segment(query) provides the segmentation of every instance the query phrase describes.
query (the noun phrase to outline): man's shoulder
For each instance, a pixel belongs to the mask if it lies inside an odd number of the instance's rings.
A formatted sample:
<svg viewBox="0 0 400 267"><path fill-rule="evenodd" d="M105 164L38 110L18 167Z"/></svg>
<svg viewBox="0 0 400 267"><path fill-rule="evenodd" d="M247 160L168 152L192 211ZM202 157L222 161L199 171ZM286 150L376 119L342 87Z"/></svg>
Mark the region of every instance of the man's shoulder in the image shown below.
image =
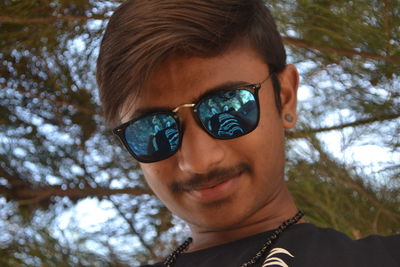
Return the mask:
<svg viewBox="0 0 400 267"><path fill-rule="evenodd" d="M299 228L298 235L306 236L310 239L313 239L319 243L323 241L322 243L327 243L328 241L330 245L335 244L340 244L342 245L346 243L350 245L360 246L362 248L366 246L380 246L385 248L389 248L400 245L400 234L396 234L387 236L377 235L370 235L366 237L358 239L352 239L342 232L338 231L334 229L330 228L319 227L309 223L305 223L303 224L299 224Z"/></svg>
<svg viewBox="0 0 400 267"><path fill-rule="evenodd" d="M392 258L400 267L400 255L399 251L400 247L400 234L395 234L397 235L384 236L372 235L362 239L356 240L362 245L367 245L371 244L375 246L375 247L379 247L387 253L388 257Z"/></svg>
<svg viewBox="0 0 400 267"><path fill-rule="evenodd" d="M298 239L307 236L307 239L320 239L332 241L342 243L342 242L356 244L376 244L378 245L389 244L389 246L392 244L399 244L400 240L400 234L396 234L387 236L376 235L372 235L359 239L352 239L342 232L336 230L331 228L320 227L310 223L300 223L287 230L287 232L291 232L291 236L292 236Z"/></svg>
<svg viewBox="0 0 400 267"><path fill-rule="evenodd" d="M343 233L330 228L323 228L315 226L311 224L306 223L297 225L288 231L287 235L283 235L281 240L278 241L278 244L287 249L295 254L299 255L297 259L304 263L298 266L316 266L319 264L333 263L329 266L400 266L400 253L397 252L400 245L400 235L384 236L373 235L357 240L353 240ZM385 262L385 265L380 264Z"/></svg>

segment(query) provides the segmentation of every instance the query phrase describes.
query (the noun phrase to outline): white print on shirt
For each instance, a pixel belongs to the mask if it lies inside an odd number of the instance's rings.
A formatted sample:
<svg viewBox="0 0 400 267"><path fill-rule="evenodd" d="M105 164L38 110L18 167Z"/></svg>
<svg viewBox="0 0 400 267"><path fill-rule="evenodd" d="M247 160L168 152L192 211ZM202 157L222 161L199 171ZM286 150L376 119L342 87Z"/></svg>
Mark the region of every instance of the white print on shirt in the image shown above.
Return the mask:
<svg viewBox="0 0 400 267"><path fill-rule="evenodd" d="M293 258L295 257L292 254L286 250L282 248L276 248L272 249L266 258L262 266L263 267L275 265L284 267L288 267L288 265L281 259L277 257L272 257L273 255L278 254L284 254L288 255Z"/></svg>

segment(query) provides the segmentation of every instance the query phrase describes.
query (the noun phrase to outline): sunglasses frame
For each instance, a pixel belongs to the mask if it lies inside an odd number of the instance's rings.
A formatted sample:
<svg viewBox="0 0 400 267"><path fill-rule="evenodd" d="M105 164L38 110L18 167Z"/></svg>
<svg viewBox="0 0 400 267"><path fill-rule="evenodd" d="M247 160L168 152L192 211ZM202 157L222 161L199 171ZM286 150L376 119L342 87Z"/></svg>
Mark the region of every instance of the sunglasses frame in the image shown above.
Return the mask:
<svg viewBox="0 0 400 267"><path fill-rule="evenodd" d="M258 93L261 88L262 83L269 79L271 75L269 75L265 80L260 83L242 85L232 88L208 92L201 96L196 103L184 104L180 105L173 109L159 109L154 111L150 111L137 117L130 120L116 127L112 131L118 138L131 155L138 161L142 163L151 163L160 161L168 158L174 155L180 148L182 142L183 132L182 126L177 113L182 108L191 108L194 117L199 126L208 134L212 137L219 140L225 140L234 139L248 134L258 127L260 116L260 108L259 97ZM234 137L218 137L209 132L207 128L202 123L198 113L198 107L204 100L227 91L232 91L234 90L247 90L254 96L258 110L256 123L252 129L246 133L240 136ZM128 126L133 123L141 119L150 115L158 115L156 114L170 115L175 121L177 125L179 134L179 143L175 151L170 155L162 159L158 160L144 160L133 151L126 140L125 135L125 131Z"/></svg>

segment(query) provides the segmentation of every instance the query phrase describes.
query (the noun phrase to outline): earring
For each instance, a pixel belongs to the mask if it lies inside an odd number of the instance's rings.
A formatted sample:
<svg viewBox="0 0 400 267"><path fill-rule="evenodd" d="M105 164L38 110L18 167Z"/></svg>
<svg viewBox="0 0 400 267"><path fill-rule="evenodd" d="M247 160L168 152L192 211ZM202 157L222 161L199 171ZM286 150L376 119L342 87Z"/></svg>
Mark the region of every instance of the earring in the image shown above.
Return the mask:
<svg viewBox="0 0 400 267"><path fill-rule="evenodd" d="M285 120L289 122L292 122L293 120L293 116L289 114L285 114L284 117Z"/></svg>

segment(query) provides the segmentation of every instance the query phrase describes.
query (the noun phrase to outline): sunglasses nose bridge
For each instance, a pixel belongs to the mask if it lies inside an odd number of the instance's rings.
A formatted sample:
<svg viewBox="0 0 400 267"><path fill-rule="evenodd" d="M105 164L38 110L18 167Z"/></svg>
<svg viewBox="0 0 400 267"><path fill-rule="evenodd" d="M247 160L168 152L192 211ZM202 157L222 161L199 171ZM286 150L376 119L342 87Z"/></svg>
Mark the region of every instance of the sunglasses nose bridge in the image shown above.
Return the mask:
<svg viewBox="0 0 400 267"><path fill-rule="evenodd" d="M182 104L173 109L172 111L175 115L175 119L176 118L180 117L178 115L178 111L182 109L183 108L191 108L194 113L197 113L196 107L195 109L196 104L192 103L185 103L187 104ZM179 118L178 120L180 120Z"/></svg>
<svg viewBox="0 0 400 267"><path fill-rule="evenodd" d="M173 113L177 113L180 109L185 108L192 108L196 105L194 103L190 103L188 104L183 104L178 106L172 110Z"/></svg>

